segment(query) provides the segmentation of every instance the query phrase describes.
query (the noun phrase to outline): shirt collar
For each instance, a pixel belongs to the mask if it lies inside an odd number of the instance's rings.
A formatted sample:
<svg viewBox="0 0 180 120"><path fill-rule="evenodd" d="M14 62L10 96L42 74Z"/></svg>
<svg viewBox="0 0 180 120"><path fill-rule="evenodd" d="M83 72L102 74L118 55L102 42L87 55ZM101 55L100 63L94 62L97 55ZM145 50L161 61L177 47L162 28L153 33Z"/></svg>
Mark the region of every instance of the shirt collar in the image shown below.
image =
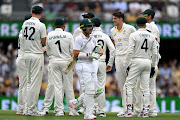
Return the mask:
<svg viewBox="0 0 180 120"><path fill-rule="evenodd" d="M146 28L141 28L139 29L137 30L139 31L147 31Z"/></svg>
<svg viewBox="0 0 180 120"><path fill-rule="evenodd" d="M155 22L153 21L148 24L155 24Z"/></svg>
<svg viewBox="0 0 180 120"><path fill-rule="evenodd" d="M116 31L119 33L122 31L125 25L125 24L126 23L123 23L121 30L118 30L116 25L115 27Z"/></svg>
<svg viewBox="0 0 180 120"><path fill-rule="evenodd" d="M63 29L61 28L56 28L55 31L63 31Z"/></svg>
<svg viewBox="0 0 180 120"><path fill-rule="evenodd" d="M40 21L39 19L35 17L31 17L30 19Z"/></svg>
<svg viewBox="0 0 180 120"><path fill-rule="evenodd" d="M81 35L83 39L88 39L83 33L82 31Z"/></svg>
<svg viewBox="0 0 180 120"><path fill-rule="evenodd" d="M93 27L93 31L101 31L103 30L99 27Z"/></svg>

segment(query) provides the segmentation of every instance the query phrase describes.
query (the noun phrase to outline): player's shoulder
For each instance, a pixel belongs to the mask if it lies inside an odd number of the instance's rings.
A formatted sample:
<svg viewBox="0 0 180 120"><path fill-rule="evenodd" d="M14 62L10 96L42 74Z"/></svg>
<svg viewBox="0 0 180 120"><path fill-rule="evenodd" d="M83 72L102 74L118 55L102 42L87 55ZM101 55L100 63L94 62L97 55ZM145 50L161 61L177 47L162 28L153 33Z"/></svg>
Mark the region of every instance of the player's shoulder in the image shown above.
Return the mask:
<svg viewBox="0 0 180 120"><path fill-rule="evenodd" d="M115 26L109 30L112 31L110 32L116 31L116 26Z"/></svg>
<svg viewBox="0 0 180 120"><path fill-rule="evenodd" d="M125 28L130 29L134 29L136 28L132 25L124 23Z"/></svg>
<svg viewBox="0 0 180 120"><path fill-rule="evenodd" d="M82 41L82 35L81 34L79 35L75 38L75 42Z"/></svg>
<svg viewBox="0 0 180 120"><path fill-rule="evenodd" d="M79 27L75 29L75 32L82 31L80 27Z"/></svg>
<svg viewBox="0 0 180 120"><path fill-rule="evenodd" d="M70 32L64 31L63 30L64 34L65 34L70 37L72 37L72 34Z"/></svg>

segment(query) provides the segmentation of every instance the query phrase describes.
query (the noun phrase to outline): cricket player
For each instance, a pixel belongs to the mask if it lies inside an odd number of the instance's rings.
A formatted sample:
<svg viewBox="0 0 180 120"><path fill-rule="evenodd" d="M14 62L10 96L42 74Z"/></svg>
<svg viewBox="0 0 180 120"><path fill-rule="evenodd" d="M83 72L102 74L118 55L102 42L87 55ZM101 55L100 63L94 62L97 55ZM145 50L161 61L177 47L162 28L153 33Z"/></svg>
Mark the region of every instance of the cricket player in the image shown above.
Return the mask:
<svg viewBox="0 0 180 120"><path fill-rule="evenodd" d="M85 13L81 16L83 16L83 18L93 19L91 18L95 17L93 13L92 12L89 12ZM74 39L82 33L82 31L80 27L79 27L74 31L73 35Z"/></svg>
<svg viewBox="0 0 180 120"><path fill-rule="evenodd" d="M111 71L114 60L115 52L115 48L109 36L102 32L102 29L100 28L101 22L102 21L98 18L95 17L91 19L94 24L93 30L92 34L96 40L98 44L102 44L103 51L103 55L99 58L98 66L97 79L98 79L97 83L98 89L103 88L105 91L106 78L106 72ZM105 92L104 90L103 93L98 96L95 100L95 105L97 102L97 104L98 111L95 112L100 114L98 115L101 117L106 117L105 110L106 99L105 98ZM110 52L110 56L107 66L105 61L106 57L106 52L107 46Z"/></svg>
<svg viewBox="0 0 180 120"><path fill-rule="evenodd" d="M125 62L124 67L125 71L128 75L126 80L125 83L123 91L127 96L127 111L125 115L125 117L132 117L132 111L133 93L133 89L135 88L138 76L141 79L138 79L140 83L141 89L142 95L141 93L142 99L143 108L141 111L143 115L141 116L144 117L149 117L148 115L150 103L150 99L149 80L149 76L151 76L154 74L156 58L157 56L156 40L157 38L152 34L146 30L146 26L147 20L143 17L139 17L136 21L136 22L138 29L138 30L130 35L129 40L128 52L127 53ZM151 75L150 73L151 71Z"/></svg>
<svg viewBox="0 0 180 120"><path fill-rule="evenodd" d="M53 78L52 73L51 60L52 62L51 57L50 55L49 57L48 72L48 85L46 91L44 100L44 104L43 111L42 110L41 114L45 115L49 113L50 106L51 106L53 101L54 95L54 82L52 78ZM69 104L69 100L75 99L74 98L73 83L73 73L71 69L69 74L66 75L68 75L68 79L63 81L63 88L64 88L62 93L63 97L65 92L66 98L66 99L70 112L69 111L69 116L73 116L73 114L70 108ZM61 16L62 17L58 17L63 19L61 20L64 20L65 25L67 23L67 19L65 17ZM56 111L55 112L56 114Z"/></svg>
<svg viewBox="0 0 180 120"><path fill-rule="evenodd" d="M95 18L95 16L92 12L89 12L85 13L82 15L84 19L87 18L91 20L94 16ZM74 39L82 33L82 31L80 27L79 27L74 31L73 35ZM77 111L81 114L85 113L84 112L84 107L82 107ZM82 88L80 87L79 95L80 94L82 93Z"/></svg>
<svg viewBox="0 0 180 120"><path fill-rule="evenodd" d="M93 51L94 49L98 47L97 42L90 34L92 33L93 28L93 24L90 19L86 18L80 22L80 28L82 29L83 33L77 37L75 38L74 47L74 57L78 58L76 65L76 72L78 76L83 93L79 96L78 100L74 99L75 100L70 100L70 104L73 110L74 115L79 115L77 112L78 108L82 106L84 104L86 109L85 112L84 119L96 119L97 117L93 115L94 98L96 93L97 76L97 72L95 64L93 59L99 59L100 55L104 54L103 53L103 51L101 47L100 51Z"/></svg>
<svg viewBox="0 0 180 120"><path fill-rule="evenodd" d="M158 71L158 64L159 60L161 57L159 53L160 41L160 35L159 30L157 26L153 20L154 16L155 16L155 12L151 9L147 9L143 12L142 13L143 17L145 17L147 19L146 28L149 32L156 36L157 40L156 39L156 44L158 52L158 56L156 57L155 70L155 75L151 78L150 79L149 85L150 89L150 105L149 116L154 117L158 116L157 115L156 106L156 78ZM137 104L135 106L135 112L136 116L138 113L139 115L140 109L142 109L142 104L141 99L142 101L141 94L142 94L139 90L140 85L138 84L136 85L139 86L135 89L137 94L137 96L136 94L138 100L136 102Z"/></svg>
<svg viewBox="0 0 180 120"><path fill-rule="evenodd" d="M53 80L54 86L55 100L54 108L56 113L56 116L64 116L64 107L63 102L64 92L64 88L66 87L69 88L65 90L65 93L71 93L70 95L66 94L66 98L69 98L70 100L74 99L73 84L72 85L73 79L73 73L72 69L66 74L63 73L62 70L66 64L71 58L73 54L73 46L74 40L72 34L64 31L66 24L64 17L60 17L56 19L54 25L56 29L48 34L46 44L46 49L47 53L51 58L50 64L51 68L52 76L51 74ZM66 85L62 83L67 83L66 86L62 86L64 85Z"/></svg>
<svg viewBox="0 0 180 120"><path fill-rule="evenodd" d="M42 48L42 46L45 46L47 33L46 32L46 26L39 20L42 16L42 14L43 8L39 6L34 6L32 9L32 17L24 22L22 28L22 35L25 42L24 52L25 52L24 56L25 60L25 64L27 69L27 83L28 87L27 92L27 115L34 116L41 116L41 114L37 111L37 107L36 107L39 95L41 85L42 81L44 65L44 56Z"/></svg>
<svg viewBox="0 0 180 120"><path fill-rule="evenodd" d="M113 13L113 17L114 27L110 30L111 36L111 38L114 44L116 49L115 56L115 64L117 77L118 81L118 85L119 85L121 91L122 103L124 111L122 113L121 110L118 114L119 118L121 115L123 118L124 113L126 110L126 106L125 95L123 95L123 88L126 78L126 77L123 73L124 69L123 66L125 61L125 57L127 53L128 44L129 42L129 38L130 34L136 31L135 27L134 27L123 22L124 20L124 14L120 12L115 12L117 13Z"/></svg>
<svg viewBox="0 0 180 120"><path fill-rule="evenodd" d="M25 61L24 56L24 43L25 41L23 40L22 31L22 29L19 34L18 43L18 56L16 60L16 65L18 73L19 81L18 97L18 108L16 114L19 115L24 115L24 113L26 113L25 109L27 105L26 103L27 103L26 97L27 87L26 71ZM32 16L32 14L27 14L24 19L27 20L31 18Z"/></svg>

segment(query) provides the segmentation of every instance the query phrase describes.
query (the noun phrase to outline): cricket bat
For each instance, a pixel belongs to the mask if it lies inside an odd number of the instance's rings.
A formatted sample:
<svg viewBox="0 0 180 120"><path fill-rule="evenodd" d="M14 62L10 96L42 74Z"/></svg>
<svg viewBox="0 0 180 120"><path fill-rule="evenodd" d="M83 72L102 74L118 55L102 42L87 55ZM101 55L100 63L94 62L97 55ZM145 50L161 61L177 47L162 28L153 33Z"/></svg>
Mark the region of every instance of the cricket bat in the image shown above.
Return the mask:
<svg viewBox="0 0 180 120"><path fill-rule="evenodd" d="M67 74L74 65L76 63L77 59L78 58L72 57L67 63L66 65L62 70L63 73Z"/></svg>
<svg viewBox="0 0 180 120"><path fill-rule="evenodd" d="M76 63L77 59L78 58L72 57L67 63L63 69L62 70L63 73L67 74L74 65ZM92 38L91 36L81 49L80 51L82 51L87 44Z"/></svg>

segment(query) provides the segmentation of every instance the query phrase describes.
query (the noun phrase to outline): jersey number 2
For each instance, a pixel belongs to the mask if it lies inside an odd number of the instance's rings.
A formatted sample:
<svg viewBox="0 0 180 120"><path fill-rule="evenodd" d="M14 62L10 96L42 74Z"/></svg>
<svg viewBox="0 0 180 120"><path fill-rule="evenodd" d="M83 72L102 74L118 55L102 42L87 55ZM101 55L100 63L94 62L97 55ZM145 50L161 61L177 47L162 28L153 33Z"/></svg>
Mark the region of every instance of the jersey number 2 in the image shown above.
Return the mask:
<svg viewBox="0 0 180 120"><path fill-rule="evenodd" d="M148 49L147 45L148 47L147 43L147 39L145 39L141 47L141 49L145 49L145 51L146 53Z"/></svg>
<svg viewBox="0 0 180 120"><path fill-rule="evenodd" d="M58 44L59 50L61 54L61 49L60 40L58 40L58 42L57 40L55 44Z"/></svg>

